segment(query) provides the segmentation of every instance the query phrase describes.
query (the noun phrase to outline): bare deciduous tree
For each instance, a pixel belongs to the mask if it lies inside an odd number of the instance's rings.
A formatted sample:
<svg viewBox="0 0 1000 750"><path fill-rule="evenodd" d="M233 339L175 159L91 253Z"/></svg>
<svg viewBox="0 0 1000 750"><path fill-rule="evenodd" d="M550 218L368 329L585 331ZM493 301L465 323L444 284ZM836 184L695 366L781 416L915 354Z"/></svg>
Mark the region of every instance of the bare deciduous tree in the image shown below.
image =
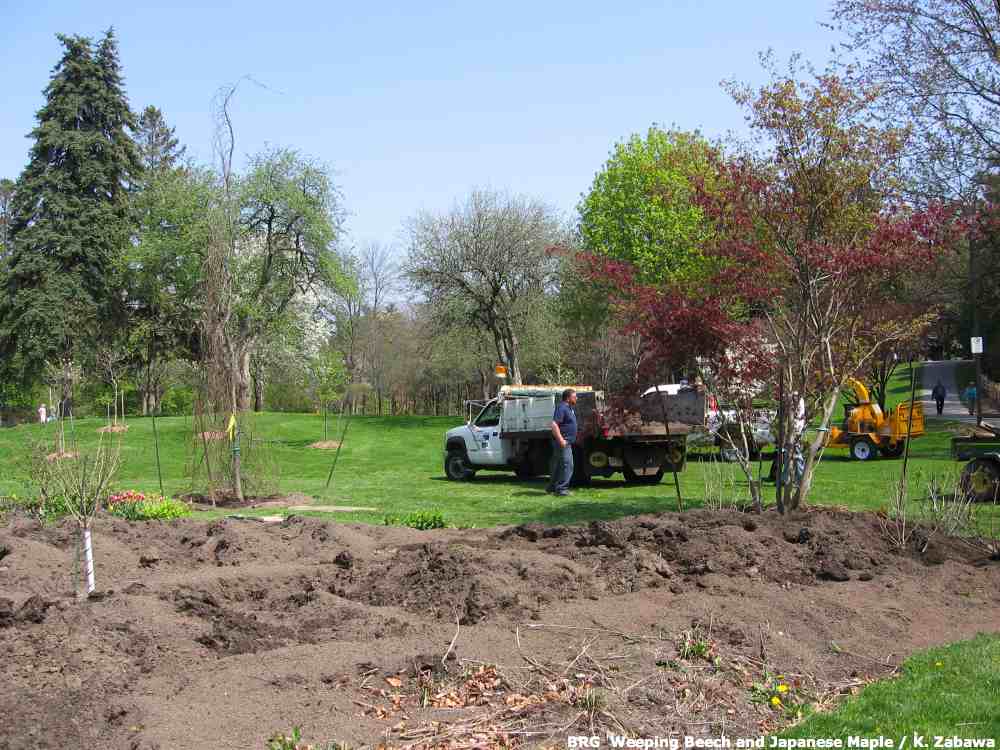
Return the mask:
<svg viewBox="0 0 1000 750"><path fill-rule="evenodd" d="M492 338L498 358L508 369L511 382L518 383L522 381L521 338L526 321L553 280L559 264L549 250L563 239L564 230L553 209L538 200L489 190L475 190L465 202L445 214L420 213L409 224L410 249L406 267L407 276L432 307L438 322L463 321Z"/></svg>
<svg viewBox="0 0 1000 750"><path fill-rule="evenodd" d="M833 7L833 22L851 38L846 50L851 75L864 86L879 91L881 111L892 124L912 123L915 137L909 141L910 165L928 197L967 197L978 190L975 177L988 163L1000 157L1000 5L993 0L836 0Z"/></svg>
<svg viewBox="0 0 1000 750"><path fill-rule="evenodd" d="M105 445L102 438L94 449L82 450L78 449L70 454L57 454L53 457L38 453L34 458L33 481L37 483L44 503L49 504L61 501L77 523L81 536L80 556L82 585L78 590L78 596L85 597L96 589L91 528L94 518L108 495L111 483L116 475L121 463L120 442L116 440L112 446Z"/></svg>

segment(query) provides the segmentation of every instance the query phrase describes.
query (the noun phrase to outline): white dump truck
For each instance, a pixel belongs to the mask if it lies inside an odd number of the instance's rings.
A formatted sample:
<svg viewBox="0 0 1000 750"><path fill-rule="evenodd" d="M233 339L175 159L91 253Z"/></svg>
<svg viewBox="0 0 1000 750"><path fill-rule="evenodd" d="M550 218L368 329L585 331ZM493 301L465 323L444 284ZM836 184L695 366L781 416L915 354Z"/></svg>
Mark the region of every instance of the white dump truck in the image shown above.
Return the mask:
<svg viewBox="0 0 1000 750"><path fill-rule="evenodd" d="M671 394L654 392L611 408L606 407L603 393L586 386L572 386L579 394L576 406L578 432L574 453L574 483L585 484L594 476L609 477L620 471L628 483L658 484L665 472L683 469L686 457L686 439L693 426L704 426L707 416L707 396L701 388L687 388ZM551 423L554 409L566 386L503 386L496 398L489 401L464 425L449 430L445 435L444 461L447 478L457 481L472 479L479 470L512 471L521 479L548 474L551 454Z"/></svg>

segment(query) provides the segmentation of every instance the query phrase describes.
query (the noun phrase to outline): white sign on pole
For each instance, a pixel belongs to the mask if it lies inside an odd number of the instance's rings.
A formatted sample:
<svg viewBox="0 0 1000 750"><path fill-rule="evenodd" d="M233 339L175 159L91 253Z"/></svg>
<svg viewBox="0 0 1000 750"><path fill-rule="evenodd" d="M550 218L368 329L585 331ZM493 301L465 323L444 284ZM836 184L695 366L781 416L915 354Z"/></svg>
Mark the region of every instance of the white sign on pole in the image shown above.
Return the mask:
<svg viewBox="0 0 1000 750"><path fill-rule="evenodd" d="M971 354L983 354L983 337L971 337Z"/></svg>

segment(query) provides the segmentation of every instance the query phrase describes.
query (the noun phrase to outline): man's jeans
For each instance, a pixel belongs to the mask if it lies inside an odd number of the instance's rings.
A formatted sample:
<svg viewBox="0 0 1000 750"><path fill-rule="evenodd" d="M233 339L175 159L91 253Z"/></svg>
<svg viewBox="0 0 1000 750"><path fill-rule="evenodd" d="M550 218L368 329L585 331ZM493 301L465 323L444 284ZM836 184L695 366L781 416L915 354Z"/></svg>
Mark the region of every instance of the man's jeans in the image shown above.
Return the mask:
<svg viewBox="0 0 1000 750"><path fill-rule="evenodd" d="M550 476L548 488L558 494L568 492L574 469L573 448L572 444L567 443L566 447L561 447L557 441L551 440L552 454L550 464Z"/></svg>

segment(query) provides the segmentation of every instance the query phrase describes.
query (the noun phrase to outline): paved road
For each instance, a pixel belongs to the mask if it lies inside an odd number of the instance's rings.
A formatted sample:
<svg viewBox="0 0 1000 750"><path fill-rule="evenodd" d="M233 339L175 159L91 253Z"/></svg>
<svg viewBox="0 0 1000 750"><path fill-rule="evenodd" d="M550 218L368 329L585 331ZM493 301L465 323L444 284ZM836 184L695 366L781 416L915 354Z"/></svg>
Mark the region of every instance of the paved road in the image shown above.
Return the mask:
<svg viewBox="0 0 1000 750"><path fill-rule="evenodd" d="M963 362L958 360L946 360L944 361L927 361L923 363L922 374L922 386L919 390L917 397L923 401L925 418L937 418L936 405L930 394L936 383L940 380L947 390L947 394L941 418L950 421L970 423L975 423L975 416L970 416L966 407L959 398L962 391L967 387L969 383L956 383L957 368Z"/></svg>

